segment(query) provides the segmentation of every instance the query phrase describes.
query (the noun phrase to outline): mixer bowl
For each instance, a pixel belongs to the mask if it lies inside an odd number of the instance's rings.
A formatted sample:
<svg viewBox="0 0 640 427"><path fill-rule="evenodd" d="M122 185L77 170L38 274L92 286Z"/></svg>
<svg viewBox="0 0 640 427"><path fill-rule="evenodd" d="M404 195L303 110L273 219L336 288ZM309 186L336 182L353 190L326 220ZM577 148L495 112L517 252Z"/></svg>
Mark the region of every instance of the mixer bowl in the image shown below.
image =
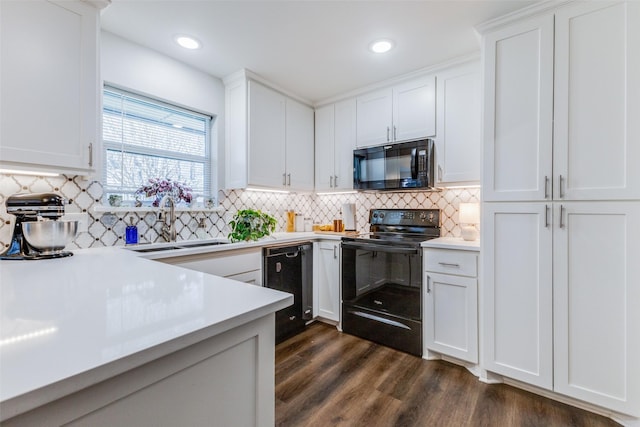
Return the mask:
<svg viewBox="0 0 640 427"><path fill-rule="evenodd" d="M72 241L76 235L78 226L78 221L57 221L52 220L48 221L29 221L21 223L24 237L31 246L42 253L53 253L62 251L68 243Z"/></svg>

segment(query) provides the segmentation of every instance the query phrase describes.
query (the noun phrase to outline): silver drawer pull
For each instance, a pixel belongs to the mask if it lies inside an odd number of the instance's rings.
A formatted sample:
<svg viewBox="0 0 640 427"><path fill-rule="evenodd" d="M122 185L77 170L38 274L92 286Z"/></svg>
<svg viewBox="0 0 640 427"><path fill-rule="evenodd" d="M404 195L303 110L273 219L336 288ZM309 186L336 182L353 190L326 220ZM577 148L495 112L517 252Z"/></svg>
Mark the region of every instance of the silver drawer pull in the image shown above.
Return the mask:
<svg viewBox="0 0 640 427"><path fill-rule="evenodd" d="M452 263L441 262L437 263L445 267L451 267L460 268L460 265L456 263Z"/></svg>

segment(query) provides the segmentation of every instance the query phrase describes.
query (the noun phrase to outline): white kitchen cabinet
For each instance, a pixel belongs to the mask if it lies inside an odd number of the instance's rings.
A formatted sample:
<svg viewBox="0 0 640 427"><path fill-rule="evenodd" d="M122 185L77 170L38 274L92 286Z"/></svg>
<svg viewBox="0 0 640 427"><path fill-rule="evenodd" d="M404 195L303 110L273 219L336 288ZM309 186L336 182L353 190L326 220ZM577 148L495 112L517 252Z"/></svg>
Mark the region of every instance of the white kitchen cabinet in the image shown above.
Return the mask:
<svg viewBox="0 0 640 427"><path fill-rule="evenodd" d="M286 185L286 162L285 143L286 131L285 127L286 121L286 97L260 84L249 81L249 129L248 136L249 140L248 159L249 164L248 175L248 185L254 184L267 187L282 187Z"/></svg>
<svg viewBox="0 0 640 427"><path fill-rule="evenodd" d="M424 354L435 352L473 363L478 363L478 291L477 270L478 256L477 251L468 251L444 249L434 249L426 248L424 252L424 278L425 286L423 295L425 299L424 344L425 348Z"/></svg>
<svg viewBox="0 0 640 427"><path fill-rule="evenodd" d="M640 236L640 202L575 202L485 203L483 215L484 369L629 415L640 416L640 368L636 361L640 359L640 337L637 333L640 317L637 305L640 298L640 241L629 236Z"/></svg>
<svg viewBox="0 0 640 427"><path fill-rule="evenodd" d="M340 321L340 308L341 304L340 293L340 241L334 240L321 240L314 243L314 283L317 305L317 315L321 318L336 322Z"/></svg>
<svg viewBox="0 0 640 427"><path fill-rule="evenodd" d="M0 109L0 161L4 167L86 174L93 172L96 162L93 155L99 150L100 105L98 33L99 29L99 10L88 2L80 1L4 1L0 2L0 74L1 78Z"/></svg>
<svg viewBox="0 0 640 427"><path fill-rule="evenodd" d="M640 155L640 124L635 118L640 117L640 9L640 2L581 2L577 5L559 10L555 15L554 146L553 168L554 172L554 198L570 200L617 200L640 199L640 170L637 166Z"/></svg>
<svg viewBox="0 0 640 427"><path fill-rule="evenodd" d="M554 391L629 415L640 417L640 311L637 306L640 298L640 202L572 202L554 203L553 251L554 255L553 277Z"/></svg>
<svg viewBox="0 0 640 427"><path fill-rule="evenodd" d="M306 105L249 78L244 70L225 79L225 109L226 113L225 146L225 188L245 188L249 186L283 190L313 191L314 185L314 110Z"/></svg>
<svg viewBox="0 0 640 427"><path fill-rule="evenodd" d="M552 263L552 236L550 204L538 203L491 203L484 205L482 214L483 304L482 312L483 322L483 368L493 372L550 390L553 388Z"/></svg>
<svg viewBox="0 0 640 427"><path fill-rule="evenodd" d="M481 73L479 61L473 62L445 70L437 74L437 86L436 107L437 127L436 136L434 140L436 147L437 177L437 185L466 184L476 184L480 183L481 145Z"/></svg>
<svg viewBox="0 0 640 427"><path fill-rule="evenodd" d="M391 88L380 90L357 97L357 147L363 147L423 138L435 135L435 76L427 76L397 85Z"/></svg>
<svg viewBox="0 0 640 427"><path fill-rule="evenodd" d="M157 261L179 266L189 269L232 279L260 286L262 285L262 252L260 248L249 248L244 249L214 252L157 259Z"/></svg>
<svg viewBox="0 0 640 427"><path fill-rule="evenodd" d="M315 185L316 191L337 191L353 189L353 152L355 148L356 128L356 102L354 98L321 107L315 111Z"/></svg>
<svg viewBox="0 0 640 427"><path fill-rule="evenodd" d="M285 167L285 171L287 179L287 189L296 190L305 190L312 191L314 188L314 113L313 109L303 104L292 99L286 99L286 118L285 127L286 131L285 146L285 152L286 158ZM256 180L256 185L260 182Z"/></svg>
<svg viewBox="0 0 640 427"><path fill-rule="evenodd" d="M484 67L484 124L483 175L482 180L483 200L490 201L543 200L551 194L550 181L552 177L553 67L553 20L552 14L525 20L485 35L483 43Z"/></svg>
<svg viewBox="0 0 640 427"><path fill-rule="evenodd" d="M640 5L636 2L586 2L560 8L556 12L517 23L484 36L485 74L485 113L483 197L485 201L586 200L624 200L640 198L640 171L633 162L640 157L640 125L629 117L640 117L640 33Z"/></svg>
<svg viewBox="0 0 640 427"><path fill-rule="evenodd" d="M173 426L186 425L247 426L266 427L275 425L274 368L275 343L274 314L268 314L207 339L185 346L194 337L181 337L166 356L159 349L155 360L142 363L146 356L132 357L119 363L128 363L131 368L118 375L113 375L114 368L104 369L85 380L86 388L5 420L1 424L7 427L34 426ZM65 388L58 385L59 393L64 393ZM178 324L174 327L184 329L186 325ZM154 315L158 317L162 314L155 310Z"/></svg>

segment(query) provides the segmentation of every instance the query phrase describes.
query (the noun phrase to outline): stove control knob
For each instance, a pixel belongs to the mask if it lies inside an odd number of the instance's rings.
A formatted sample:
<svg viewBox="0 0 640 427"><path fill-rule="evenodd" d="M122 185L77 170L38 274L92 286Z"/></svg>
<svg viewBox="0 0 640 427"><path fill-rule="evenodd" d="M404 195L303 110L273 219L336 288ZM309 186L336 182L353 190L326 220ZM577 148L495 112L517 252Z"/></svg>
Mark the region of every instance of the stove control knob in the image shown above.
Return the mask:
<svg viewBox="0 0 640 427"><path fill-rule="evenodd" d="M380 219L383 219L385 215L385 214L381 212L379 215Z"/></svg>
<svg viewBox="0 0 640 427"><path fill-rule="evenodd" d="M420 218L421 220L425 220L427 218L427 214L425 212L421 212L423 213L420 213Z"/></svg>

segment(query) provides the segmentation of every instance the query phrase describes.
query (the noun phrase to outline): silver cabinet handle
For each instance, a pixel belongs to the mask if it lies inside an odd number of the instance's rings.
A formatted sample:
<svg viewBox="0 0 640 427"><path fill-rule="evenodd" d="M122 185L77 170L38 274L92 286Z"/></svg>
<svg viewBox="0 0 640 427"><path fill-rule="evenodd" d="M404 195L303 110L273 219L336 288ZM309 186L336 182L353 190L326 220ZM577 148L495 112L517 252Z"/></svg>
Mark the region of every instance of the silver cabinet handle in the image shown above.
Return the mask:
<svg viewBox="0 0 640 427"><path fill-rule="evenodd" d="M562 205L560 205L560 215L559 224L559 228L564 228L563 216L564 214L564 206Z"/></svg>
<svg viewBox="0 0 640 427"><path fill-rule="evenodd" d="M334 177L334 185L337 189L338 185L338 177L336 174Z"/></svg>
<svg viewBox="0 0 640 427"><path fill-rule="evenodd" d="M427 275L427 293L430 293L431 292L430 281L430 276Z"/></svg>
<svg viewBox="0 0 640 427"><path fill-rule="evenodd" d="M394 142L397 138L397 129L395 125L393 127L393 136Z"/></svg>
<svg viewBox="0 0 640 427"><path fill-rule="evenodd" d="M335 244L333 248L333 254L335 260L337 257L337 247Z"/></svg>
<svg viewBox="0 0 640 427"><path fill-rule="evenodd" d="M438 181L441 182L442 182L442 177L443 173L442 166L440 165L438 165Z"/></svg>
<svg viewBox="0 0 640 427"><path fill-rule="evenodd" d="M282 174L283 178L283 180L282 185L285 186L286 186L286 172Z"/></svg>
<svg viewBox="0 0 640 427"><path fill-rule="evenodd" d="M561 175L559 175L559 196L560 198L564 198L563 184L564 180L563 176Z"/></svg>
<svg viewBox="0 0 640 427"><path fill-rule="evenodd" d="M287 185L290 186L291 184L291 174L289 174L291 173L287 174Z"/></svg>
<svg viewBox="0 0 640 427"><path fill-rule="evenodd" d="M549 206L547 205L545 205L545 228L548 228L549 226L549 221L548 217L549 211Z"/></svg>
<svg viewBox="0 0 640 427"><path fill-rule="evenodd" d="M388 143L390 140L390 129L388 125L387 127L387 136L386 138Z"/></svg>
<svg viewBox="0 0 640 427"><path fill-rule="evenodd" d="M333 188L334 187L333 176L330 176L330 188Z"/></svg>
<svg viewBox="0 0 640 427"><path fill-rule="evenodd" d="M544 198L547 199L548 197L548 188L549 180L548 176L545 176L544 179Z"/></svg>
<svg viewBox="0 0 640 427"><path fill-rule="evenodd" d="M458 263L454 263L438 262L438 264L443 266L445 267L449 267L460 268L460 265Z"/></svg>
<svg viewBox="0 0 640 427"><path fill-rule="evenodd" d="M93 143L89 143L88 149L89 153L89 159L88 163L91 168L93 165Z"/></svg>

